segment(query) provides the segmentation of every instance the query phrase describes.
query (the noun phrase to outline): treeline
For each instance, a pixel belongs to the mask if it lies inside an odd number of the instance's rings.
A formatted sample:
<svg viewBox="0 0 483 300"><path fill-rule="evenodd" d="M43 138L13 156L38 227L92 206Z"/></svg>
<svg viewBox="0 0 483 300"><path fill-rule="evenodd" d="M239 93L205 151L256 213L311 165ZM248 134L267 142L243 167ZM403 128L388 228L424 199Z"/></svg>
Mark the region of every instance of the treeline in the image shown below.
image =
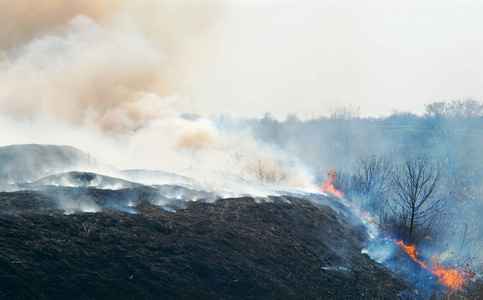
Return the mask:
<svg viewBox="0 0 483 300"><path fill-rule="evenodd" d="M480 217L483 213L482 189L483 185L483 103L472 99L447 102L435 102L425 106L425 113L420 116L409 113L395 113L390 116L378 118L359 118L356 110L350 107L333 109L329 116L301 122L296 116L290 116L284 121L279 121L266 114L263 119L233 120L226 116L218 118L217 122L251 128L252 134L261 142L270 144L300 159L313 168L315 181L325 182L327 173L333 168L337 169L336 185L354 204L371 213L379 224L407 242L421 244L441 244L446 249L440 249L452 254L446 260L452 260L454 265L471 263L482 266L483 248L482 221Z"/></svg>

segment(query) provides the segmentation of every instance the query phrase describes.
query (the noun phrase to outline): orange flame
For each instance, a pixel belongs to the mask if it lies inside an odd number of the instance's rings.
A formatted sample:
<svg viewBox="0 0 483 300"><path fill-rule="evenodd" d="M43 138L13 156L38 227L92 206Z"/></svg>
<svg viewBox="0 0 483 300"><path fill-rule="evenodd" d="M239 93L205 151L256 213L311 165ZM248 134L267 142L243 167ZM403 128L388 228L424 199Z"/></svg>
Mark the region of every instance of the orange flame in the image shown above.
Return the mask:
<svg viewBox="0 0 483 300"><path fill-rule="evenodd" d="M374 218L370 217L365 217L366 220L374 224L375 224L375 222Z"/></svg>
<svg viewBox="0 0 483 300"><path fill-rule="evenodd" d="M418 252L415 245L406 245L403 241L391 238L390 234L385 231L383 226L382 231L386 236L386 237L399 246L417 263L422 267L438 277L438 283L445 287L447 293L451 294L462 289L465 285L467 281L471 279L472 276L468 270L462 268L454 269L444 268L446 267L437 264L438 256L433 257L429 266L424 262L417 258ZM370 215L368 211L362 210L365 220L369 221L377 226L374 220Z"/></svg>
<svg viewBox="0 0 483 300"><path fill-rule="evenodd" d="M327 181L323 183L321 187L320 186L320 190L332 193L334 195L339 198L343 198L345 197L343 193L335 188L334 185L336 179L337 171L336 169L332 169L327 176Z"/></svg>
<svg viewBox="0 0 483 300"><path fill-rule="evenodd" d="M438 277L438 283L442 285L446 288L447 293L452 293L462 289L468 280L472 278L468 271L462 268L454 269L449 269L437 264L437 256L433 257L430 267L416 257L418 252L414 244L409 246L402 241L392 239L396 244L402 247L402 248L413 260L436 276Z"/></svg>
<svg viewBox="0 0 483 300"><path fill-rule="evenodd" d="M443 266L437 264L437 257L432 258L432 266L430 271L439 278L438 283L442 284L448 289L450 293L460 290L465 286L467 281L471 279L471 274L466 270L461 267L457 269L447 269Z"/></svg>
<svg viewBox="0 0 483 300"><path fill-rule="evenodd" d="M371 218L369 211L362 209L362 212L364 216L364 219L369 222L377 226L376 222L372 216Z"/></svg>
<svg viewBox="0 0 483 300"><path fill-rule="evenodd" d="M389 239L399 246L417 263L422 267L438 277L438 283L444 286L447 293L451 294L452 293L462 289L466 282L471 279L471 274L467 270L462 268L454 269L445 268L444 266L437 264L438 257L436 255L431 261L431 265L429 266L424 262L417 258L418 252L414 244L412 245L407 245L402 241L394 239L382 227L382 231L387 237ZM344 198L345 197L343 193L335 188L334 185L336 179L337 171L336 169L332 169L327 176L327 181L320 186L320 190L332 193L334 195L340 198ZM377 226L375 220L370 216L369 212L363 210L364 218Z"/></svg>
<svg viewBox="0 0 483 300"><path fill-rule="evenodd" d="M424 268L428 270L430 270L429 269L426 264L417 258L416 256L418 253L417 249L416 249L415 245L409 245L411 246L406 245L403 241L395 240L393 240L395 244L396 244L403 248L404 251L416 262Z"/></svg>

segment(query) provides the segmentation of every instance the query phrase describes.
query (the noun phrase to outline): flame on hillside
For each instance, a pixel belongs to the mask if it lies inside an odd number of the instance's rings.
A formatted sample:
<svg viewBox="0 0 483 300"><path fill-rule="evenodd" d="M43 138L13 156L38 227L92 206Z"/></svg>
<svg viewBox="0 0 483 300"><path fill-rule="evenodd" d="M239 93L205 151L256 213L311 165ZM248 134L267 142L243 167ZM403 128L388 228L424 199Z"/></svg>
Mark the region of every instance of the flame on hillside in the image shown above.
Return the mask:
<svg viewBox="0 0 483 300"><path fill-rule="evenodd" d="M402 241L392 239L394 243L402 247L403 250L416 262L422 267L426 269L438 277L438 283L442 285L446 288L447 293L452 293L460 290L466 285L467 281L471 279L471 275L466 269L460 268L456 269L448 268L437 264L438 256L433 257L429 266L417 258L418 252L414 244L409 246Z"/></svg>
<svg viewBox="0 0 483 300"><path fill-rule="evenodd" d="M402 241L394 239L391 239L394 243L400 246L412 259L424 268L428 270L429 270L428 266L423 262L417 258L417 254L419 253L416 248L415 245L407 245Z"/></svg>
<svg viewBox="0 0 483 300"><path fill-rule="evenodd" d="M419 253L415 245L406 245L403 241L392 238L390 234L387 233L383 226L382 231L387 238L394 243L399 246L417 263L422 267L438 277L438 283L446 288L446 293L451 294L462 289L472 277L470 271L460 267L456 269L452 268L447 268L438 264L438 256L433 257L429 265L417 258ZM369 221L378 227L374 219L370 216L368 211L363 211L365 220Z"/></svg>
<svg viewBox="0 0 483 300"><path fill-rule="evenodd" d="M343 193L334 187L334 182L335 184L337 174L337 170L336 169L332 169L327 176L327 181L322 184L319 189L323 191L328 192L334 195L339 198L343 198L345 197Z"/></svg>

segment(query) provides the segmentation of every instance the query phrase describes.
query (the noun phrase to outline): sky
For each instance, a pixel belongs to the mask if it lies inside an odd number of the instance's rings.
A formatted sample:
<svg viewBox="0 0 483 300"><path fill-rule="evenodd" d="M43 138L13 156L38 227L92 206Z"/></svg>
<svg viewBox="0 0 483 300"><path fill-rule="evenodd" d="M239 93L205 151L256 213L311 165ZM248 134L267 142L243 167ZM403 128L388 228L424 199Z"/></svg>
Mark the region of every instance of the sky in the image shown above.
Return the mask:
<svg viewBox="0 0 483 300"><path fill-rule="evenodd" d="M398 111L420 114L424 112L424 105L437 101L448 101L472 97L480 101L483 97L483 20L480 15L483 8L483 2L455 1L232 1L226 2L219 23L217 43L213 45L216 58L191 81L192 109L201 114L219 114L226 113L238 116L262 116L266 111L282 120L289 114L295 114L302 119L327 114L328 107L339 106L351 106L359 108L361 116L382 116Z"/></svg>
<svg viewBox="0 0 483 300"><path fill-rule="evenodd" d="M8 71L2 77L4 85L13 90L19 80L11 80L15 70L22 74L22 87L34 73L30 69L26 77L20 70L27 70L24 61L62 62L52 66L64 66L55 72L87 74L81 80L63 79L56 75L45 80L54 85L65 84L82 96L65 107L66 99L60 100L55 90L55 108L72 119L71 107L82 109L92 108L101 115L111 108L112 103L125 105L126 101L106 98L131 99L137 91L151 92L162 97L180 97L174 108L177 112L199 114L205 116L228 114L238 117L261 117L267 112L281 120L294 113L302 120L326 115L335 107L356 107L362 116L382 117L396 111L423 114L425 104L469 98L483 99L483 19L480 15L483 5L482 1L446 1L424 0L417 1L369 0L351 1L313 0L146 0L138 1L116 0L97 1L91 0L70 1L66 0L0 0L0 68ZM6 110L21 110L27 107L37 112L38 105L9 104ZM64 37L64 48L53 44L59 35ZM105 81L108 87L82 88ZM44 86L35 81L34 88L24 88L31 91ZM99 30L99 41L90 33Z"/></svg>

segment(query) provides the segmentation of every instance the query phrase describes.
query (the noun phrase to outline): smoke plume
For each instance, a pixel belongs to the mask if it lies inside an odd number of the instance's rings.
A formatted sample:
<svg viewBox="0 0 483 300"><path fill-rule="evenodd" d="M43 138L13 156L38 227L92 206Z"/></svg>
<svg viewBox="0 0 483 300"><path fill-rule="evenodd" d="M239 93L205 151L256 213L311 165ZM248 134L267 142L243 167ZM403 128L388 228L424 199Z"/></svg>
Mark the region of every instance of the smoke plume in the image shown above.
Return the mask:
<svg viewBox="0 0 483 300"><path fill-rule="evenodd" d="M194 1L141 1L137 2L117 0L107 1L36 1L0 1L3 30L0 36L0 110L0 123L9 130L0 140L1 144L30 143L65 144L77 147L120 168L154 168L201 177L210 183L217 182L220 176L226 179L228 173L242 180L268 183L267 176L272 173L270 183L280 182L309 185L311 179L298 168L300 163L275 148L255 141L250 132L241 128L226 130L209 118L183 116L180 107L193 100L179 92L186 82L216 54L212 46L217 34L217 22L222 16L223 6L215 0L201 3ZM266 174L261 173L261 156ZM259 160L259 169L254 168Z"/></svg>

